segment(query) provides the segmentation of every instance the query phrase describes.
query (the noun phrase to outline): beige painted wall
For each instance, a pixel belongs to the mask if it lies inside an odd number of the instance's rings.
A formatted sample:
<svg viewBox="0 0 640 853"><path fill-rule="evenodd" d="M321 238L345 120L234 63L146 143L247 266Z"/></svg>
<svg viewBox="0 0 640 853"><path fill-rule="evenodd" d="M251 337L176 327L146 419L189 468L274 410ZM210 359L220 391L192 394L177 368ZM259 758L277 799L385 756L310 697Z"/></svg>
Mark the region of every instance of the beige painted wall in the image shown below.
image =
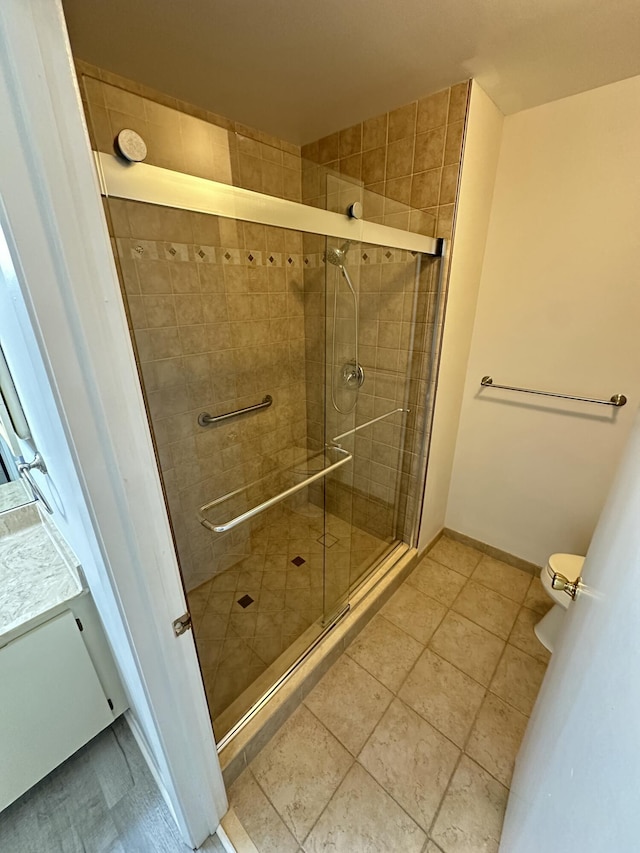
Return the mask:
<svg viewBox="0 0 640 853"><path fill-rule="evenodd" d="M464 155L453 240L454 248L451 261L448 295L435 409L419 547L424 548L444 525L462 398L475 314L502 130L503 116L474 80L472 85L464 146Z"/></svg>
<svg viewBox="0 0 640 853"><path fill-rule="evenodd" d="M640 109L640 76L507 117L505 123L445 525L523 558L542 563L552 551L585 552L640 400ZM478 388L482 375L491 373L495 382L603 398L622 391L629 397L629 405L619 410L591 405Z"/></svg>

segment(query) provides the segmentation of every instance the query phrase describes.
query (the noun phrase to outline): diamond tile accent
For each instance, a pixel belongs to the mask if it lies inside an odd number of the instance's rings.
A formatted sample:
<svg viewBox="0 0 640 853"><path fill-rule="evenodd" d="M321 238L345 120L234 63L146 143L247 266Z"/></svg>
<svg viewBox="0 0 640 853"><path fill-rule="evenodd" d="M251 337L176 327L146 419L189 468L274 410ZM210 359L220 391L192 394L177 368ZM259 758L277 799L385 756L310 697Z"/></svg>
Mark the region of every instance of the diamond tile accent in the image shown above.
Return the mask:
<svg viewBox="0 0 640 853"><path fill-rule="evenodd" d="M293 259L294 258L290 257L287 259L289 264L293 264Z"/></svg>
<svg viewBox="0 0 640 853"><path fill-rule="evenodd" d="M333 536L332 534L325 534L316 540L322 545L328 548L332 547L334 545L339 541L338 537Z"/></svg>
<svg viewBox="0 0 640 853"><path fill-rule="evenodd" d="M362 256L365 261L369 259L369 257L367 253L364 253L363 256Z"/></svg>
<svg viewBox="0 0 640 853"><path fill-rule="evenodd" d="M232 256L231 255L228 251L226 251L224 256L226 260L230 260Z"/></svg>
<svg viewBox="0 0 640 853"><path fill-rule="evenodd" d="M387 251L385 254L385 257L388 259L392 257L392 253L391 251Z"/></svg>
<svg viewBox="0 0 640 853"><path fill-rule="evenodd" d="M206 254L201 248L198 252L199 257L203 258L206 257Z"/></svg>
<svg viewBox="0 0 640 853"><path fill-rule="evenodd" d="M306 562L305 559L300 556L295 556L290 562L299 567L300 566Z"/></svg>
<svg viewBox="0 0 640 853"><path fill-rule="evenodd" d="M250 253L248 256L248 260L251 261L255 260L254 259L254 256Z"/></svg>
<svg viewBox="0 0 640 853"><path fill-rule="evenodd" d="M237 603L243 608L245 609L255 601L250 595L246 594L239 599Z"/></svg>
<svg viewBox="0 0 640 853"><path fill-rule="evenodd" d="M174 256L175 256L177 252L175 248L172 245L168 250L171 255Z"/></svg>
<svg viewBox="0 0 640 853"><path fill-rule="evenodd" d="M268 259L270 263L272 263L273 265L275 258L272 256L274 255L270 255Z"/></svg>

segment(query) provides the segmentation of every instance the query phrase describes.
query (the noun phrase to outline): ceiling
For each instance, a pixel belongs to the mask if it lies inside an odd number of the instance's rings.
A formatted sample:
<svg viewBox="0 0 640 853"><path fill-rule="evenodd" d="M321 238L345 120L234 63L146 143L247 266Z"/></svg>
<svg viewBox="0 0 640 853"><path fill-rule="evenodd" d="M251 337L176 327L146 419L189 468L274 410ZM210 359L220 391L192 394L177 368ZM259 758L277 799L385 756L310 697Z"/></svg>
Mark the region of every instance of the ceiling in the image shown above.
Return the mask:
<svg viewBox="0 0 640 853"><path fill-rule="evenodd" d="M308 142L473 76L506 114L640 74L640 2L634 0L370 0L62 0L75 56L181 99L298 144Z"/></svg>

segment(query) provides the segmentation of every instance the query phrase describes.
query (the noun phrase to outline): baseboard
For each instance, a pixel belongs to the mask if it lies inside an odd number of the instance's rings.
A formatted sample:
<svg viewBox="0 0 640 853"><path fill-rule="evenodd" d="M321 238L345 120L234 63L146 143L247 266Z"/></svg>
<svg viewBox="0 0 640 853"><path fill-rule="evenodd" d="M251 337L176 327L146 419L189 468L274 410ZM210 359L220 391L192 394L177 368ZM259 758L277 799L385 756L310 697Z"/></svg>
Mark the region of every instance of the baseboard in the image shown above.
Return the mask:
<svg viewBox="0 0 640 853"><path fill-rule="evenodd" d="M475 539L464 534L444 527L443 534L456 541L480 551L493 558L501 561L527 572L533 576L539 575L541 567L533 563L511 554L493 546Z"/></svg>

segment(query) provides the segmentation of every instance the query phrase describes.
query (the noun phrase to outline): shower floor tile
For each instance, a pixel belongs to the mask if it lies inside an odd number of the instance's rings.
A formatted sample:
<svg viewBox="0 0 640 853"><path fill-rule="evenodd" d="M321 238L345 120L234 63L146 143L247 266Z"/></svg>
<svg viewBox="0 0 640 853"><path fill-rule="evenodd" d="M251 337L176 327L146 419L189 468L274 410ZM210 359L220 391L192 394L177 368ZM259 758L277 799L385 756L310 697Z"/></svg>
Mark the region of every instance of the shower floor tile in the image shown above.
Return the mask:
<svg viewBox="0 0 640 853"><path fill-rule="evenodd" d="M219 740L260 695L261 678L271 666L284 672L296 657L292 645L315 624L319 624L324 612L324 602L343 598L363 562L369 562L388 546L386 542L330 514L324 515L310 503L308 511L298 506L296 511L284 506L276 507L268 525L253 531L241 547L251 552L238 556L235 564L187 594L205 687L216 736Z"/></svg>
<svg viewBox="0 0 640 853"><path fill-rule="evenodd" d="M483 607L467 607L464 618L451 609L459 594L469 602L477 593L478 575L469 580L482 558L480 552L444 538L400 588L392 606L377 614L323 678L305 701L231 787L229 800L260 853L273 852L273 833L289 826L303 851L378 851L415 850L424 853L497 853L513 765L548 658L533 632L532 600L543 610L535 578L528 578L529 590L518 590L518 597L529 605L519 607L513 626L505 642L505 604L499 584L492 595L482 597ZM473 663L455 653L455 639L462 630L461 640L473 644ZM318 796L309 793L311 763L321 761ZM331 744L339 763L328 776L321 756ZM447 569L455 595L446 590L447 573L438 571L432 561ZM346 754L335 748L337 742L346 745L352 757L350 768ZM438 625L433 634L435 597L439 598ZM428 603L421 621L415 602ZM427 598L429 577L438 592ZM428 625L430 629L416 632L416 624ZM354 730L350 725L351 711L357 718ZM493 587L497 571L489 577ZM254 815L265 813L264 822Z"/></svg>

